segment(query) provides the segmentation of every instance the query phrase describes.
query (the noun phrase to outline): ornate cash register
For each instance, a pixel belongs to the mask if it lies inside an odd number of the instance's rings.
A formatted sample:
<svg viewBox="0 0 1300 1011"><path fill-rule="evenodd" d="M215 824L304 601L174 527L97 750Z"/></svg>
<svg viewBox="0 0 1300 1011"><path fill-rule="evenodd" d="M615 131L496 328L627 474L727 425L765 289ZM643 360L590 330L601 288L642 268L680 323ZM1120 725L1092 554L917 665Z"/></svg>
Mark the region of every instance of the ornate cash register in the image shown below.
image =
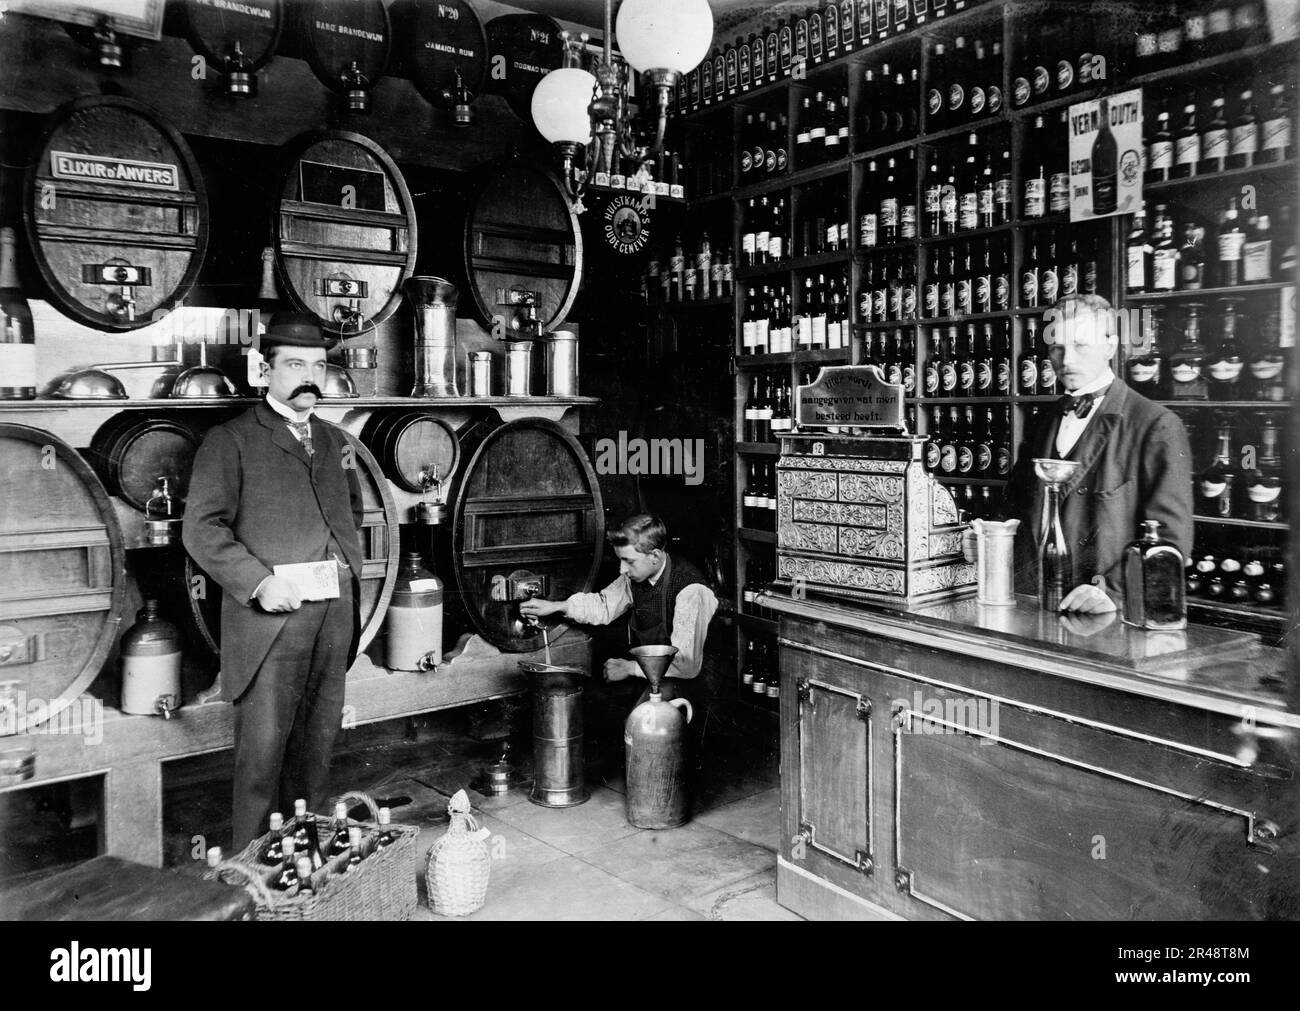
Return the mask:
<svg viewBox="0 0 1300 1011"><path fill-rule="evenodd" d="M964 527L951 494L927 473L922 463L923 438L907 434L903 416L903 387L888 384L874 366L824 367L812 384L796 388L796 431L781 434L781 457L777 467L777 587L798 596L813 594L860 601L928 602L974 592L976 567L964 560L961 543Z"/></svg>

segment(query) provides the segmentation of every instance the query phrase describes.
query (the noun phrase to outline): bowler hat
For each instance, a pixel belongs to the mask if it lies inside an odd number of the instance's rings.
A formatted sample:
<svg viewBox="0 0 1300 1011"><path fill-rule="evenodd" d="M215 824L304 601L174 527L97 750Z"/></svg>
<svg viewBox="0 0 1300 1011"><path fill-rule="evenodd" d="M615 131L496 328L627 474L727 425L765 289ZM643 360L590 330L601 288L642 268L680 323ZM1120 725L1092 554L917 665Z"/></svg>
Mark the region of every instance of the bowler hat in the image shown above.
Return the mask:
<svg viewBox="0 0 1300 1011"><path fill-rule="evenodd" d="M337 342L337 337L324 332L316 316L306 313L279 312L272 315L268 323L266 331L260 338L259 348L267 348L273 346L289 346L332 349Z"/></svg>

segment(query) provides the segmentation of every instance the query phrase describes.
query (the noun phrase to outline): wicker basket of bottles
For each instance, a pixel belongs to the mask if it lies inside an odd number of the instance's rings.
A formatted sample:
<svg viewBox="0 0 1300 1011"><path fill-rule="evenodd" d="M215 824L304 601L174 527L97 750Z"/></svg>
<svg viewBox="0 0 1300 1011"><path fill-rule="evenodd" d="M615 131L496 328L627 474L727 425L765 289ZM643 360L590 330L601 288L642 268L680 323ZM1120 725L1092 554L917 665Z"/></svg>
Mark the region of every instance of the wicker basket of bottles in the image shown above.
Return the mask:
<svg viewBox="0 0 1300 1011"><path fill-rule="evenodd" d="M277 921L365 921L410 919L417 905L413 848L419 829L412 825L380 824L379 808L369 795L352 791L338 800L349 808L357 801L364 803L372 814L369 823L352 819L295 815L278 831L270 831L254 840L233 858L219 864L204 876L247 887L257 900L257 919ZM322 864L303 882L287 869L303 851L294 849L314 823ZM348 832L349 844L345 850L333 845L339 832Z"/></svg>

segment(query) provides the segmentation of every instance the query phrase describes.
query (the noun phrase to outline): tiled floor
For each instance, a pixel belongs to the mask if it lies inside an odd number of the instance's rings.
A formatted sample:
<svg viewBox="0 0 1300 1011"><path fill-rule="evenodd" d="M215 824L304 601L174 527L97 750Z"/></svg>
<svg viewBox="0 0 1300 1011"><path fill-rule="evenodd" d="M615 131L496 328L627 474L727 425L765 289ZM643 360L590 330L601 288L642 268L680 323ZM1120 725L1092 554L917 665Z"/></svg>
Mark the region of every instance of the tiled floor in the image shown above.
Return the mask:
<svg viewBox="0 0 1300 1011"><path fill-rule="evenodd" d="M467 732L476 728L468 713L447 713L350 731L333 761L334 784L357 787L393 809L393 821L422 828L411 855L421 903L415 918L447 920L429 909L424 879L427 850L447 830L447 800L457 789L467 788L479 826L487 829L492 868L485 905L468 920L786 920L799 918L775 902L775 857L780 826L776 728L770 715L735 702L710 705L700 771L692 786L692 820L674 830L637 830L625 820L620 712L588 709L586 751L590 800L566 809L543 808L527 801L532 758L526 732L513 757L521 783L503 796L486 796L471 789L483 767L500 755L501 741L477 741ZM218 842L228 833L229 768L216 756L182 776L168 803L168 851L182 854L198 827Z"/></svg>
<svg viewBox="0 0 1300 1011"><path fill-rule="evenodd" d="M727 733L738 728L718 719L713 740L706 739L702 767L693 793L694 817L680 828L656 831L635 829L626 821L620 756L611 748L587 766L591 797L585 804L565 809L548 809L528 803L525 788L492 798L470 792L479 824L491 833L486 842L493 861L485 905L467 920L551 919L556 920L799 920L775 902L775 857L779 828L779 797L775 740L771 734L756 742L751 731ZM447 793L466 785L470 765L459 763L411 773L412 778ZM446 830L444 818L423 831L415 849L421 864L430 845ZM418 919L450 919L428 909L423 866L417 868L421 901ZM589 750L598 752L601 741L593 740Z"/></svg>

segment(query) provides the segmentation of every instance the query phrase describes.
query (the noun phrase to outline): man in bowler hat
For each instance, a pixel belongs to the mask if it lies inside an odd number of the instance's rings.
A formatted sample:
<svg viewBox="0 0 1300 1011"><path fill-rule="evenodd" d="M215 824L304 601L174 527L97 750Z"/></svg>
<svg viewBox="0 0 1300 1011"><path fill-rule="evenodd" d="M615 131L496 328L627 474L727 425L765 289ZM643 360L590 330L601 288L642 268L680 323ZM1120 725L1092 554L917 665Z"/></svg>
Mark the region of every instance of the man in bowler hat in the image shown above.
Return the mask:
<svg viewBox="0 0 1300 1011"><path fill-rule="evenodd" d="M297 797L307 800L309 810L320 810L327 798L330 758L341 722L346 672L355 654L358 636L357 579L364 561L360 539L363 503L352 447L343 431L314 415L325 377L327 352L333 343L309 314L276 314L259 342L267 388L265 401L208 433L194 460L182 538L189 555L222 587L221 660L224 698L234 704L234 845L240 847L265 830L270 811L287 809ZM304 600L296 583L274 571L275 566L324 561L338 570L338 596Z"/></svg>

